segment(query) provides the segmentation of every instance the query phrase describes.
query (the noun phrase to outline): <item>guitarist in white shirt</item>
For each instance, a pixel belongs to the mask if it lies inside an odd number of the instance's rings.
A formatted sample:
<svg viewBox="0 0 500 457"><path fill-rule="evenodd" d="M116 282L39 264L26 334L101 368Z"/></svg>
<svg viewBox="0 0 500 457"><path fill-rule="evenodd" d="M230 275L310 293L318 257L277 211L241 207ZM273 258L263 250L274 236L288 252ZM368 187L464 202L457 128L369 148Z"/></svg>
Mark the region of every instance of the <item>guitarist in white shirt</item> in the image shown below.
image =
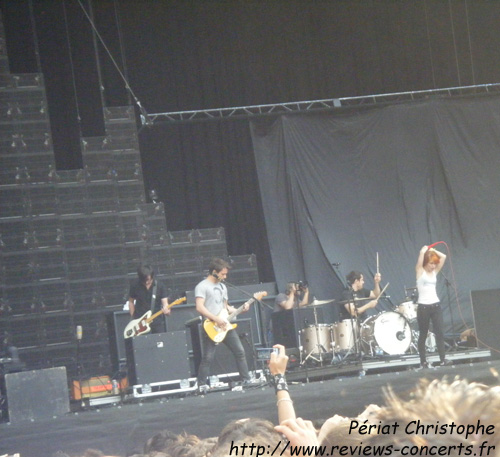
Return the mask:
<svg viewBox="0 0 500 457"><path fill-rule="evenodd" d="M224 309L229 313L233 313L237 310L228 304L227 288L223 283L231 266L224 259L215 258L211 262L208 268L209 275L195 287L195 300L197 312L214 323L220 330L225 330L231 328L229 323L225 317L221 317L220 314L225 314ZM236 331L229 330L222 341L231 351L235 357L239 373L242 379L244 384L251 385L251 377L249 373L245 352L239 337ZM200 393L204 393L208 391L207 379L210 373L210 368L214 359L217 347L217 343L210 338L205 331L203 333L204 353L198 369L198 389ZM243 305L243 311L248 311L250 305L248 302Z"/></svg>
<svg viewBox="0 0 500 457"><path fill-rule="evenodd" d="M149 265L139 265L137 272L138 278L132 283L130 287L128 304L130 314L132 319L139 319L148 311L156 312L162 309L164 314L168 315L171 311L168 305L168 301L167 290L163 284L155 279L154 274L154 269ZM165 331L164 322L158 319L152 322L151 329L152 333L160 333ZM153 292L155 296L153 299Z"/></svg>

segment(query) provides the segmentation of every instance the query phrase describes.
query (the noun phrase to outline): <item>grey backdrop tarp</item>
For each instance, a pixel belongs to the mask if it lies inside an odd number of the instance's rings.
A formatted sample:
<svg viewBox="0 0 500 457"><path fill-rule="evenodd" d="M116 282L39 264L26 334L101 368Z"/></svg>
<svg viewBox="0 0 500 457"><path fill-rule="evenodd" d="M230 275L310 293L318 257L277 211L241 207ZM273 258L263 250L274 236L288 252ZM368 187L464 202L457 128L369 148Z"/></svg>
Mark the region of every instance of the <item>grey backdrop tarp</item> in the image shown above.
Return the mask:
<svg viewBox="0 0 500 457"><path fill-rule="evenodd" d="M437 99L384 106L352 112L288 115L251 122L251 128L261 193L276 279L282 290L287 281L301 279L310 282L312 295L319 299L339 298L347 272L354 269L363 271L368 288L372 288L378 252L383 285L390 283L387 293L390 297L381 305L388 311L405 300L405 288L415 286L415 265L419 249L424 245L444 241L435 247L449 255L438 284L438 292L443 303L447 331L459 331L473 324L469 291L499 287L498 262L500 255L498 202L500 198L500 99L497 95L469 98ZM327 319L337 320L337 306L326 309Z"/></svg>

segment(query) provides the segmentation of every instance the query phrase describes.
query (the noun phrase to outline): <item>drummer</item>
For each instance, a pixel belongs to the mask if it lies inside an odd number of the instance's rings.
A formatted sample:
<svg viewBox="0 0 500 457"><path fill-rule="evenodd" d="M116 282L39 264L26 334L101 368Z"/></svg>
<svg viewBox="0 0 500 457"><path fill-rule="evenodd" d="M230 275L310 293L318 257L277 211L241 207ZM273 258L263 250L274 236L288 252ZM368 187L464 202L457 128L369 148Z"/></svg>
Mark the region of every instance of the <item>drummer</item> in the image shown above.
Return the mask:
<svg viewBox="0 0 500 457"><path fill-rule="evenodd" d="M377 313L375 309L378 303L377 297L380 295L380 285L381 277L380 273L376 273L374 277L374 286L373 290L364 289L364 278L362 273L358 271L352 271L346 276L348 287L343 292L342 299L339 311L339 317L341 321L353 317L359 317L363 320ZM373 300L363 300L371 298ZM348 301L353 300L352 303Z"/></svg>
<svg viewBox="0 0 500 457"><path fill-rule="evenodd" d="M300 281L301 282L291 282L287 283L286 289L284 293L279 293L276 297L275 301L274 312L280 312L278 311L288 310L299 307L306 306L309 301L309 291L308 284Z"/></svg>

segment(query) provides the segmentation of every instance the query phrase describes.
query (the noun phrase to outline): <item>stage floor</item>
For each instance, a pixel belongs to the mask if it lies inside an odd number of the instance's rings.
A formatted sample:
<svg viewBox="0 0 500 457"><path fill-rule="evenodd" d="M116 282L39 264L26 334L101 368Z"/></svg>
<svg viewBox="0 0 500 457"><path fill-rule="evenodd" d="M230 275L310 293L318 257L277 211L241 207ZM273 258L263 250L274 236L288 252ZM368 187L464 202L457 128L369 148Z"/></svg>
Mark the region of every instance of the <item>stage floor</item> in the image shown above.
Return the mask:
<svg viewBox="0 0 500 457"><path fill-rule="evenodd" d="M14 424L0 423L0 454L18 452L23 457L51 456L59 450L70 455L79 453L88 448L98 449L109 455L127 455L141 451L146 440L159 431L169 429L177 433L185 431L203 437L216 436L229 421L246 417L261 417L276 422L277 418L274 388L265 385L241 391L219 390L200 397L191 394L138 398L129 397L127 401L92 407L72 412L60 417ZM414 370L417 362L413 359L378 361L366 361L360 367L353 363L334 366L292 370L288 376L297 414L320 424L327 418L335 414L355 416L371 403L383 404L383 388L389 385L399 394L407 396L421 377L432 379L446 377L451 380L457 377L497 386L499 381L495 374L500 370L500 361L486 358L483 351L466 351L448 356L454 361L454 365L419 371Z"/></svg>

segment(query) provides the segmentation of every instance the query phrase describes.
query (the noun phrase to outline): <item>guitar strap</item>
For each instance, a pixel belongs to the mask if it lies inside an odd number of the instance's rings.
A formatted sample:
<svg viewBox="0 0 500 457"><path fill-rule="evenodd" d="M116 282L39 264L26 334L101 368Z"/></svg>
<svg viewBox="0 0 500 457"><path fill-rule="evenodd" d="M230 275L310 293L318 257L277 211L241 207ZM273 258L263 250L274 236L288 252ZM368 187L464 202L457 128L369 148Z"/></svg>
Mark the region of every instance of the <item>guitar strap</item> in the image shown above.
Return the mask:
<svg viewBox="0 0 500 457"><path fill-rule="evenodd" d="M152 292L151 307L151 311L154 312L155 303L156 301L157 286L157 282L155 279Z"/></svg>

